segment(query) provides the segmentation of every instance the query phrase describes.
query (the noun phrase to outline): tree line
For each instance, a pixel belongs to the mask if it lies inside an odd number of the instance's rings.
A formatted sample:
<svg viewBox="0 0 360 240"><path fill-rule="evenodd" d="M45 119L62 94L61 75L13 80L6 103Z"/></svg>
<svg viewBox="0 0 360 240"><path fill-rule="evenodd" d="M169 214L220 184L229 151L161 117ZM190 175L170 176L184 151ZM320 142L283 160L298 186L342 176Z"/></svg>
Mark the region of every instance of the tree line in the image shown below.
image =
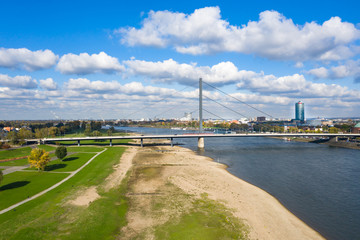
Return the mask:
<svg viewBox="0 0 360 240"><path fill-rule="evenodd" d="M9 126L16 128L21 128L17 131L11 131L6 133L2 130L0 138L9 140L10 144L17 144L22 145L25 143L25 139L38 139L48 137L54 137L72 133L83 133L87 136L101 136L102 134L100 131L103 124L99 121L80 122L82 121L68 121L64 123L60 122L37 122L15 121L0 122L0 126L1 128ZM112 126L107 132L109 135L116 131Z"/></svg>

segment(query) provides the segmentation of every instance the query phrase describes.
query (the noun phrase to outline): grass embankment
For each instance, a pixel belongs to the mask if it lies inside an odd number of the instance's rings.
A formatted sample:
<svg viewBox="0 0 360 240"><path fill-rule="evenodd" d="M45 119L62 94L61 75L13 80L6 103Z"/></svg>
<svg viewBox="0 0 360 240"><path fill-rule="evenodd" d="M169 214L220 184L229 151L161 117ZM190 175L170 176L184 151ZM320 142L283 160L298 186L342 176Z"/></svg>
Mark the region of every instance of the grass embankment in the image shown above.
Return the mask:
<svg viewBox="0 0 360 240"><path fill-rule="evenodd" d="M183 240L185 235L187 239L202 239L206 240L213 239L247 239L248 230L246 226L233 216L231 212L218 202L208 199L206 195L203 195L201 199L196 199L192 204L188 212L178 217L174 217L172 218L164 224L156 227L155 232L156 239L170 239L177 240L175 239Z"/></svg>
<svg viewBox="0 0 360 240"><path fill-rule="evenodd" d="M85 137L88 135L85 135L84 130L78 131L70 133L66 133L65 135L60 135L55 137L55 138L70 137L68 138L75 137ZM127 134L123 132L118 132L116 131L112 133L112 136L123 136ZM101 134L101 136L109 136L107 131L109 131L106 129L102 129L99 131Z"/></svg>
<svg viewBox="0 0 360 240"><path fill-rule="evenodd" d="M48 152L53 151L57 150L55 149L57 148L52 146L46 145L37 145L37 148L43 149Z"/></svg>
<svg viewBox="0 0 360 240"><path fill-rule="evenodd" d="M102 147L79 147L75 146L77 147L67 147L67 151L70 152L99 152L105 149Z"/></svg>
<svg viewBox="0 0 360 240"><path fill-rule="evenodd" d="M81 171L72 178L55 189L40 197L16 208L17 209L0 215L0 239L113 239L119 232L122 226L125 225L125 215L128 207L125 195L127 185L125 180L120 187L109 190L107 193L101 187L105 179L113 170L113 165L117 163L124 150L123 148L117 147L113 147L104 152L95 159ZM96 185L100 198L94 201L87 207L74 206L68 203L69 200L74 199L80 189L84 189ZM58 175L62 173L49 173L48 174Z"/></svg>
<svg viewBox="0 0 360 240"><path fill-rule="evenodd" d="M51 161L45 168L44 170L46 171L63 172L67 172L74 171L81 167L84 164L92 157L96 154L94 153L77 153L69 156L63 159L63 161L59 160L59 159ZM25 169L26 170L37 170L34 167Z"/></svg>
<svg viewBox="0 0 360 240"><path fill-rule="evenodd" d="M12 149L6 150L1 150L0 153L0 160L9 159L20 157L28 156L30 154L31 150L31 148L29 147L25 147L23 148Z"/></svg>
<svg viewBox="0 0 360 240"><path fill-rule="evenodd" d="M81 140L80 142L81 146L84 145L94 145L105 146L109 146L110 144L110 140L99 141L91 140ZM124 139L126 140L118 139L113 139L112 141L112 145L123 145L127 144L130 140ZM55 143L58 143L62 145L76 145L78 144L77 141L59 141ZM68 137L67 135L66 137Z"/></svg>
<svg viewBox="0 0 360 240"><path fill-rule="evenodd" d="M15 172L6 175L3 181L0 186L0 210L4 209L23 200L40 192L50 187L56 183L60 181L70 174L65 173L61 174L53 174L45 172Z"/></svg>
<svg viewBox="0 0 360 240"><path fill-rule="evenodd" d="M28 159L26 158L21 158L23 159L11 160L13 161L0 162L0 166L23 166L28 164Z"/></svg>

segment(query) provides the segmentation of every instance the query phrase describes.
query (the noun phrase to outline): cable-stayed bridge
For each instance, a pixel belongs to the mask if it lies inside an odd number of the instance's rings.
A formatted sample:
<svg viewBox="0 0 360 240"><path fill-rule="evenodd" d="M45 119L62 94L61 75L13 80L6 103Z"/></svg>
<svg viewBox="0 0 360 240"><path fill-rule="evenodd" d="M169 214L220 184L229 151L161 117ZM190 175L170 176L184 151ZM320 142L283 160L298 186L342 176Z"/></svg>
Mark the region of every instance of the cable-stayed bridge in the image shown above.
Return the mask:
<svg viewBox="0 0 360 240"><path fill-rule="evenodd" d="M81 141L88 140L93 140L97 141L106 140L110 140L110 146L112 146L112 140L118 139L122 140L129 139L140 139L142 148L144 146L143 141L145 139L170 139L171 146L173 146L173 140L181 138L198 138L198 148L204 148L204 138L212 138L235 137L272 137L299 137L303 136L310 137L326 137L330 138L347 137L360 137L360 133L357 134L353 133L304 133L251 133L229 134L224 134L202 133L187 133L185 134L179 134L157 135L144 135L122 136L109 136L87 137L59 138L52 138L36 139L26 140L29 142L40 142L44 144L51 142L66 141L76 141L80 147Z"/></svg>
<svg viewBox="0 0 360 240"><path fill-rule="evenodd" d="M203 82L201 78L199 80L199 126L199 132L197 133L174 134L160 135L143 135L121 136L109 136L87 137L58 138L29 139L28 142L32 142L36 141L40 144L43 143L63 141L77 141L78 145L80 146L81 141L88 140L110 140L110 146L112 146L112 140L119 139L139 139L141 143L141 146L143 146L143 139L169 139L172 147L173 145L173 140L181 138L198 138L198 148L204 148L204 138L216 138L231 137L235 138L242 137L287 137L301 137L336 138L336 142L339 137L360 137L360 133L249 133L227 134L204 133L203 128L203 97L202 88ZM228 94L217 88L208 83L204 82L207 86L211 87L257 111L272 118L274 118L269 114ZM205 96L207 100L208 99L237 114L242 116L246 116L245 115L220 103L215 100ZM205 111L210 113L216 116L216 115L206 110ZM137 110L138 113L141 110Z"/></svg>

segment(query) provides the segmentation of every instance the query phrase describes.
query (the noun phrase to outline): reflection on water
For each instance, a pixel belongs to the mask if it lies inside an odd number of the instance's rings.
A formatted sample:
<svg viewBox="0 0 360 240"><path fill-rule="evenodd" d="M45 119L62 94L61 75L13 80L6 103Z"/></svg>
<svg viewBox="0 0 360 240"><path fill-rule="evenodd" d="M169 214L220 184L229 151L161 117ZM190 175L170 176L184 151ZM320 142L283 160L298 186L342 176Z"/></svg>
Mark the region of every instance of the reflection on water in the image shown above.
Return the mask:
<svg viewBox="0 0 360 240"><path fill-rule="evenodd" d="M198 153L212 158L229 166L228 171L242 179L251 183L265 190L275 197L292 212L313 228L329 239L359 239L360 233L360 150L330 147L325 145L295 142L286 142L281 140L268 138L255 138L205 138L205 150ZM180 134L184 131L166 129L144 128L126 128L146 134ZM175 141L197 152L197 139L176 139Z"/></svg>

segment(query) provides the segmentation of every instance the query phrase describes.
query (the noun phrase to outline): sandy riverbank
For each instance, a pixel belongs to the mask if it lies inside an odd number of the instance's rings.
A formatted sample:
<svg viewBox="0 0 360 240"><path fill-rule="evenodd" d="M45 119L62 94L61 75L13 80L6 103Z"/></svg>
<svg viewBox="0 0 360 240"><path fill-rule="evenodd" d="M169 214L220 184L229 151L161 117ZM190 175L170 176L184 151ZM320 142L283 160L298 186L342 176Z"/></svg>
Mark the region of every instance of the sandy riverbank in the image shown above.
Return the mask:
<svg viewBox="0 0 360 240"><path fill-rule="evenodd" d="M122 159L120 164L131 171L133 176L137 175L135 170L143 167L156 169L156 177L146 181L140 178L130 180L131 184L129 196L131 202L128 215L128 224L122 231L124 237L133 237L140 232L146 235L148 239L152 239L151 229L167 221L166 215L178 214L173 212L159 216L158 212L154 213L148 205L157 198L163 198L167 194L171 194L171 198L176 199L176 192L167 193L164 186L169 182L195 198L199 197L203 193L207 193L209 198L220 202L232 211L233 215L245 222L249 227L251 239L323 239L321 235L316 232L290 212L273 197L264 191L232 175L226 170L226 166L213 161L209 158L197 155L191 150L179 147L160 146L144 147L131 147ZM120 168L110 178L120 181L126 173ZM187 208L182 206L178 209Z"/></svg>

